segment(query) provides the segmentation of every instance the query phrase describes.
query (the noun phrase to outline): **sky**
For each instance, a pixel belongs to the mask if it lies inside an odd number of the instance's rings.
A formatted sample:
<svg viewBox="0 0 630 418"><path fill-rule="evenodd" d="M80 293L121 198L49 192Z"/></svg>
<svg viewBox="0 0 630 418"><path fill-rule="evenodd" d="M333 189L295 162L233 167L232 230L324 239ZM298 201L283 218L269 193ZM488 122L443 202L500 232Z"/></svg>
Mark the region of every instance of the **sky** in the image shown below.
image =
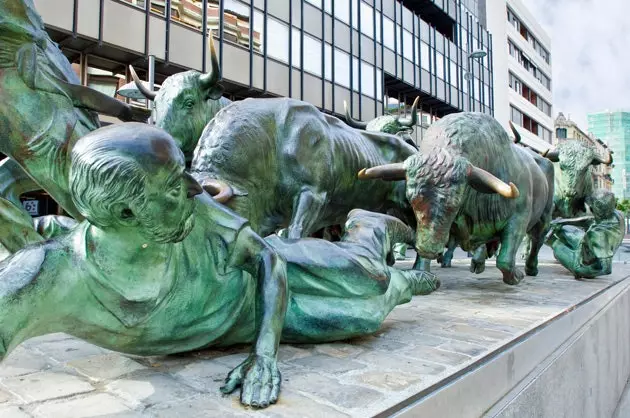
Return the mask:
<svg viewBox="0 0 630 418"><path fill-rule="evenodd" d="M552 40L552 66L553 118L561 111L578 124L582 129L587 130L587 113L609 110L630 110L630 0L522 0L550 36Z"/></svg>

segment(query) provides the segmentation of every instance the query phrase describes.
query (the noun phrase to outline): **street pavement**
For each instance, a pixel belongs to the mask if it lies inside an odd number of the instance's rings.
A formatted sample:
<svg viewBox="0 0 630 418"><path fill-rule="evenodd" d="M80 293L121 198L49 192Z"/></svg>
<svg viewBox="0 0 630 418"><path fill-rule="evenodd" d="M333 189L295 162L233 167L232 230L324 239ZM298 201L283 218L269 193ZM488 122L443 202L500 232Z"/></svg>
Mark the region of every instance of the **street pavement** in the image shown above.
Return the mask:
<svg viewBox="0 0 630 418"><path fill-rule="evenodd" d="M237 393L222 397L219 388L228 372L247 357L248 347L204 351L173 356L145 357L125 355L100 348L64 334L52 334L27 341L14 350L0 367L0 418L46 417L55 418L78 418L102 416L118 418L139 417L324 417L369 417L400 402L474 363L484 356L630 274L630 266L616 262L612 275L588 281L576 281L560 264L542 258L538 277L528 277L518 286L505 286L498 271L490 260L484 273L476 275L469 273L466 254L462 252L449 269L431 268L441 279L443 286L431 295L414 297L411 302L397 307L375 335L335 343L312 345L281 345L279 358L283 389L279 403L261 412L240 407ZM620 260L628 259L630 243L619 252ZM410 258L400 265L409 267L414 259Z"/></svg>

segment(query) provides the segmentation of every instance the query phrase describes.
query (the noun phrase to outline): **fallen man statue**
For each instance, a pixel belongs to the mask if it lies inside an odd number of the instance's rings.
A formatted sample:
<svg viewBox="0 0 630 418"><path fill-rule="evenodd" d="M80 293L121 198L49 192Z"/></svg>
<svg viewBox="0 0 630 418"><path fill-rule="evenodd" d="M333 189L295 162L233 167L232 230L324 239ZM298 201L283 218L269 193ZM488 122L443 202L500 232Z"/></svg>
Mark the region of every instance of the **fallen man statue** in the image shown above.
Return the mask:
<svg viewBox="0 0 630 418"><path fill-rule="evenodd" d="M552 247L556 259L566 268L573 273L576 279L583 278L594 278L598 276L611 274L613 257L623 240L625 223L623 214L615 208L615 198L613 193L604 189L597 189L593 194L586 197L585 202L591 210L593 216L588 215L575 218L553 220L551 226L552 228L546 243Z"/></svg>
<svg viewBox="0 0 630 418"><path fill-rule="evenodd" d="M74 204L86 219L65 235L26 247L0 263L0 360L25 339L49 333L64 332L106 348L136 355L160 355L241 343L253 343L252 354L229 374L221 391L229 393L241 386L241 403L264 408L278 399L281 378L276 364L279 342L326 342L374 333L395 306L410 301L412 295L430 293L440 285L429 273L391 268L393 243L414 241L414 232L395 217L355 209L350 213L342 240L334 243L317 239L284 240L271 236L267 242L253 232L246 221L212 199L184 169L184 156L168 133L147 124L127 123L98 129L81 138L72 149L69 170L69 187Z"/></svg>

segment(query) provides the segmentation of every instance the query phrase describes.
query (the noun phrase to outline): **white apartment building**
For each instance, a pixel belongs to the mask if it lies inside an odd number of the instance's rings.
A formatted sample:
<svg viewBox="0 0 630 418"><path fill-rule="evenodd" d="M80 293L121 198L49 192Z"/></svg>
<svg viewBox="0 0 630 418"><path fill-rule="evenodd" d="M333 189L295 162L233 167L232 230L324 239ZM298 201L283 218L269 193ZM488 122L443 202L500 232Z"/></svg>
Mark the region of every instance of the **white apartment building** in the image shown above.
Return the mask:
<svg viewBox="0 0 630 418"><path fill-rule="evenodd" d="M486 14L488 31L492 34L493 51L494 107L495 118L510 132L508 124L510 120L516 125L524 143L544 149L552 143L554 124L552 116L551 45L550 38L521 0L487 0Z"/></svg>

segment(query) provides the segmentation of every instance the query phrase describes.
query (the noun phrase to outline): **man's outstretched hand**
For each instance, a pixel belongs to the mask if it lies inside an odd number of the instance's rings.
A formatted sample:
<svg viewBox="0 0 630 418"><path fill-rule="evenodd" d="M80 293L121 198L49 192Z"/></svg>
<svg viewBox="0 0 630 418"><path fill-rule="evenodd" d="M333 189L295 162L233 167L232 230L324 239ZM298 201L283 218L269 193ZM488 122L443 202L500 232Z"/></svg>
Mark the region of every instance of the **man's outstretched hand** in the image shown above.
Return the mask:
<svg viewBox="0 0 630 418"><path fill-rule="evenodd" d="M264 408L276 402L279 395L281 380L281 376L277 367L277 363L276 359L251 354L246 360L229 373L224 386L220 390L226 394L232 393L237 387L241 386L241 403L248 406Z"/></svg>

